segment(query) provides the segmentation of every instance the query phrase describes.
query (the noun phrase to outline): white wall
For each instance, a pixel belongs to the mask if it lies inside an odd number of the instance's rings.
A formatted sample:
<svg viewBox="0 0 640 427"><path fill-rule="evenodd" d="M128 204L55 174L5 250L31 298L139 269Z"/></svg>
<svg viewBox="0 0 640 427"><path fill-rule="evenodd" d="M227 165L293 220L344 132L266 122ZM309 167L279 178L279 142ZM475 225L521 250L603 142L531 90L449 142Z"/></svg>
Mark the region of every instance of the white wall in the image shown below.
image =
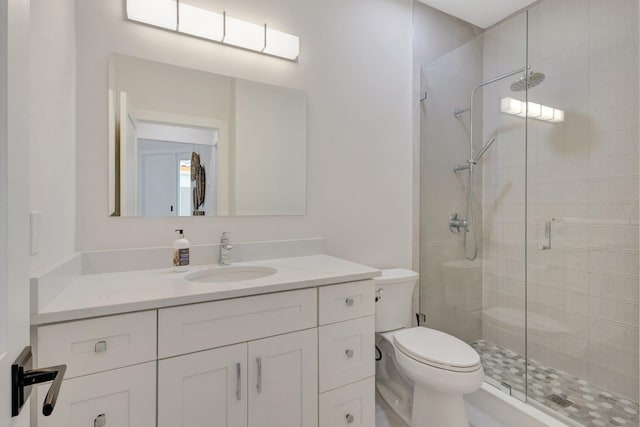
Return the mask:
<svg viewBox="0 0 640 427"><path fill-rule="evenodd" d="M31 160L31 210L41 212L40 252L31 257L31 270L34 275L46 270L69 257L75 251L75 215L76 211L75 172L75 55L74 0L31 0L31 94L30 98L31 142L30 156Z"/></svg>
<svg viewBox="0 0 640 427"><path fill-rule="evenodd" d="M24 0L8 0L0 3L0 229L0 381L4 386L0 388L0 422L9 427L24 427L29 425L29 403L18 418L10 418L9 365L29 342L29 300L30 292L29 283L28 226L29 192L28 180L30 167L29 152L29 38L30 3Z"/></svg>
<svg viewBox="0 0 640 427"><path fill-rule="evenodd" d="M411 187L412 167L410 95L411 91L411 40L412 6L410 0L267 0L220 0L217 4L231 15L255 22L267 22L276 28L301 35L301 52L299 63L285 61L164 31L124 20L122 1L76 1L78 97L77 250L167 245L174 240L174 228L184 228L189 239L195 243L217 241L222 230L231 231L233 240L241 241L322 236L327 238L329 253L380 267L411 266ZM107 217L107 55L110 51L271 84L307 90L309 106L308 139L308 212L306 216L282 217L157 219L111 218Z"/></svg>

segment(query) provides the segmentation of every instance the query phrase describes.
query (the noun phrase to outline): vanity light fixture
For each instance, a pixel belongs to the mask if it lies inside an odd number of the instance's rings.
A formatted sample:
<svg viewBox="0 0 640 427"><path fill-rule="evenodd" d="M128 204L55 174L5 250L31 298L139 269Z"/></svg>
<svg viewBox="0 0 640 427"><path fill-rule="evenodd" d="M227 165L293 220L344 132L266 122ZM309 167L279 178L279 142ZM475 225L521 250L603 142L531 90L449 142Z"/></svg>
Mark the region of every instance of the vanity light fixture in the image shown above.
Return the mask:
<svg viewBox="0 0 640 427"><path fill-rule="evenodd" d="M294 35L269 28L267 24L259 25L227 16L225 12L221 14L190 5L181 0L126 0L127 19L224 44L230 45L294 61L299 57L300 48L299 37Z"/></svg>
<svg viewBox="0 0 640 427"><path fill-rule="evenodd" d="M564 122L564 111L543 105L531 102L525 102L512 98L506 97L501 99L501 111L504 113L513 115L524 118L528 116L530 118L553 123Z"/></svg>
<svg viewBox="0 0 640 427"><path fill-rule="evenodd" d="M126 1L127 19L171 30L177 30L177 19L178 14L177 5L175 0L130 0Z"/></svg>

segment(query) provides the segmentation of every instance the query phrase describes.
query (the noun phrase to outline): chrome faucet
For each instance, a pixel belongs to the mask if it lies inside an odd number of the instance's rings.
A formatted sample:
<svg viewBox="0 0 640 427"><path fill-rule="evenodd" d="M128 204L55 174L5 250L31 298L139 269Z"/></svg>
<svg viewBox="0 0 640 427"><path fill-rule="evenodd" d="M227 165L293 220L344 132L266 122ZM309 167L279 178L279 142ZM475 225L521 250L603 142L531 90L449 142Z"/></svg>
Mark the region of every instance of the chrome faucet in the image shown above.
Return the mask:
<svg viewBox="0 0 640 427"><path fill-rule="evenodd" d="M219 265L223 266L227 266L231 264L231 254L232 246L229 242L229 238L230 234L229 232L223 232L221 238L220 242L220 246Z"/></svg>

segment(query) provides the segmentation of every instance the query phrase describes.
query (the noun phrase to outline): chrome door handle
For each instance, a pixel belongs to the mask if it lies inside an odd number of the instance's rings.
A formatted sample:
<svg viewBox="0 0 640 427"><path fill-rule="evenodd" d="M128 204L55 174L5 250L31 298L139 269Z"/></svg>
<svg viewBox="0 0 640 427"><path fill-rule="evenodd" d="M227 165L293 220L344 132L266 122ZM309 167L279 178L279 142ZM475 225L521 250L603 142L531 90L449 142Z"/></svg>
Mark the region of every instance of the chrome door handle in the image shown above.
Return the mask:
<svg viewBox="0 0 640 427"><path fill-rule="evenodd" d="M352 358L354 355L354 351L351 349L347 349L345 352L345 353L348 358Z"/></svg>
<svg viewBox="0 0 640 427"><path fill-rule="evenodd" d="M99 414L94 420L94 427L105 427L106 425L106 415L104 414Z"/></svg>
<svg viewBox="0 0 640 427"><path fill-rule="evenodd" d="M257 392L260 394L262 391L262 364L261 357L258 357L256 361L257 363L258 374L257 385Z"/></svg>
<svg viewBox="0 0 640 427"><path fill-rule="evenodd" d="M241 363L236 363L236 375L237 383L236 392L236 396L237 400L241 400Z"/></svg>
<svg viewBox="0 0 640 427"><path fill-rule="evenodd" d="M346 298L345 302L346 306L349 306L350 307L354 305L354 299L352 298Z"/></svg>

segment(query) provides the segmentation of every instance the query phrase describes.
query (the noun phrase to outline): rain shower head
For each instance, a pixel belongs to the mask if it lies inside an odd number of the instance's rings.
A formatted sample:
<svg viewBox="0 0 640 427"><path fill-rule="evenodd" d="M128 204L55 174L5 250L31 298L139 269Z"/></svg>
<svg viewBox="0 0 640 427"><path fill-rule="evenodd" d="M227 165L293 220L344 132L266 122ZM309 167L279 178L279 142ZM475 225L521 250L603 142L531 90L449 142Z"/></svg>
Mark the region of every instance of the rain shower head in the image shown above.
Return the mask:
<svg viewBox="0 0 640 427"><path fill-rule="evenodd" d="M511 86L511 91L517 92L522 91L526 89L530 89L538 85L544 81L546 77L544 73L530 71L528 78L528 86L527 84L527 80L526 76L522 76L518 81L514 82Z"/></svg>

